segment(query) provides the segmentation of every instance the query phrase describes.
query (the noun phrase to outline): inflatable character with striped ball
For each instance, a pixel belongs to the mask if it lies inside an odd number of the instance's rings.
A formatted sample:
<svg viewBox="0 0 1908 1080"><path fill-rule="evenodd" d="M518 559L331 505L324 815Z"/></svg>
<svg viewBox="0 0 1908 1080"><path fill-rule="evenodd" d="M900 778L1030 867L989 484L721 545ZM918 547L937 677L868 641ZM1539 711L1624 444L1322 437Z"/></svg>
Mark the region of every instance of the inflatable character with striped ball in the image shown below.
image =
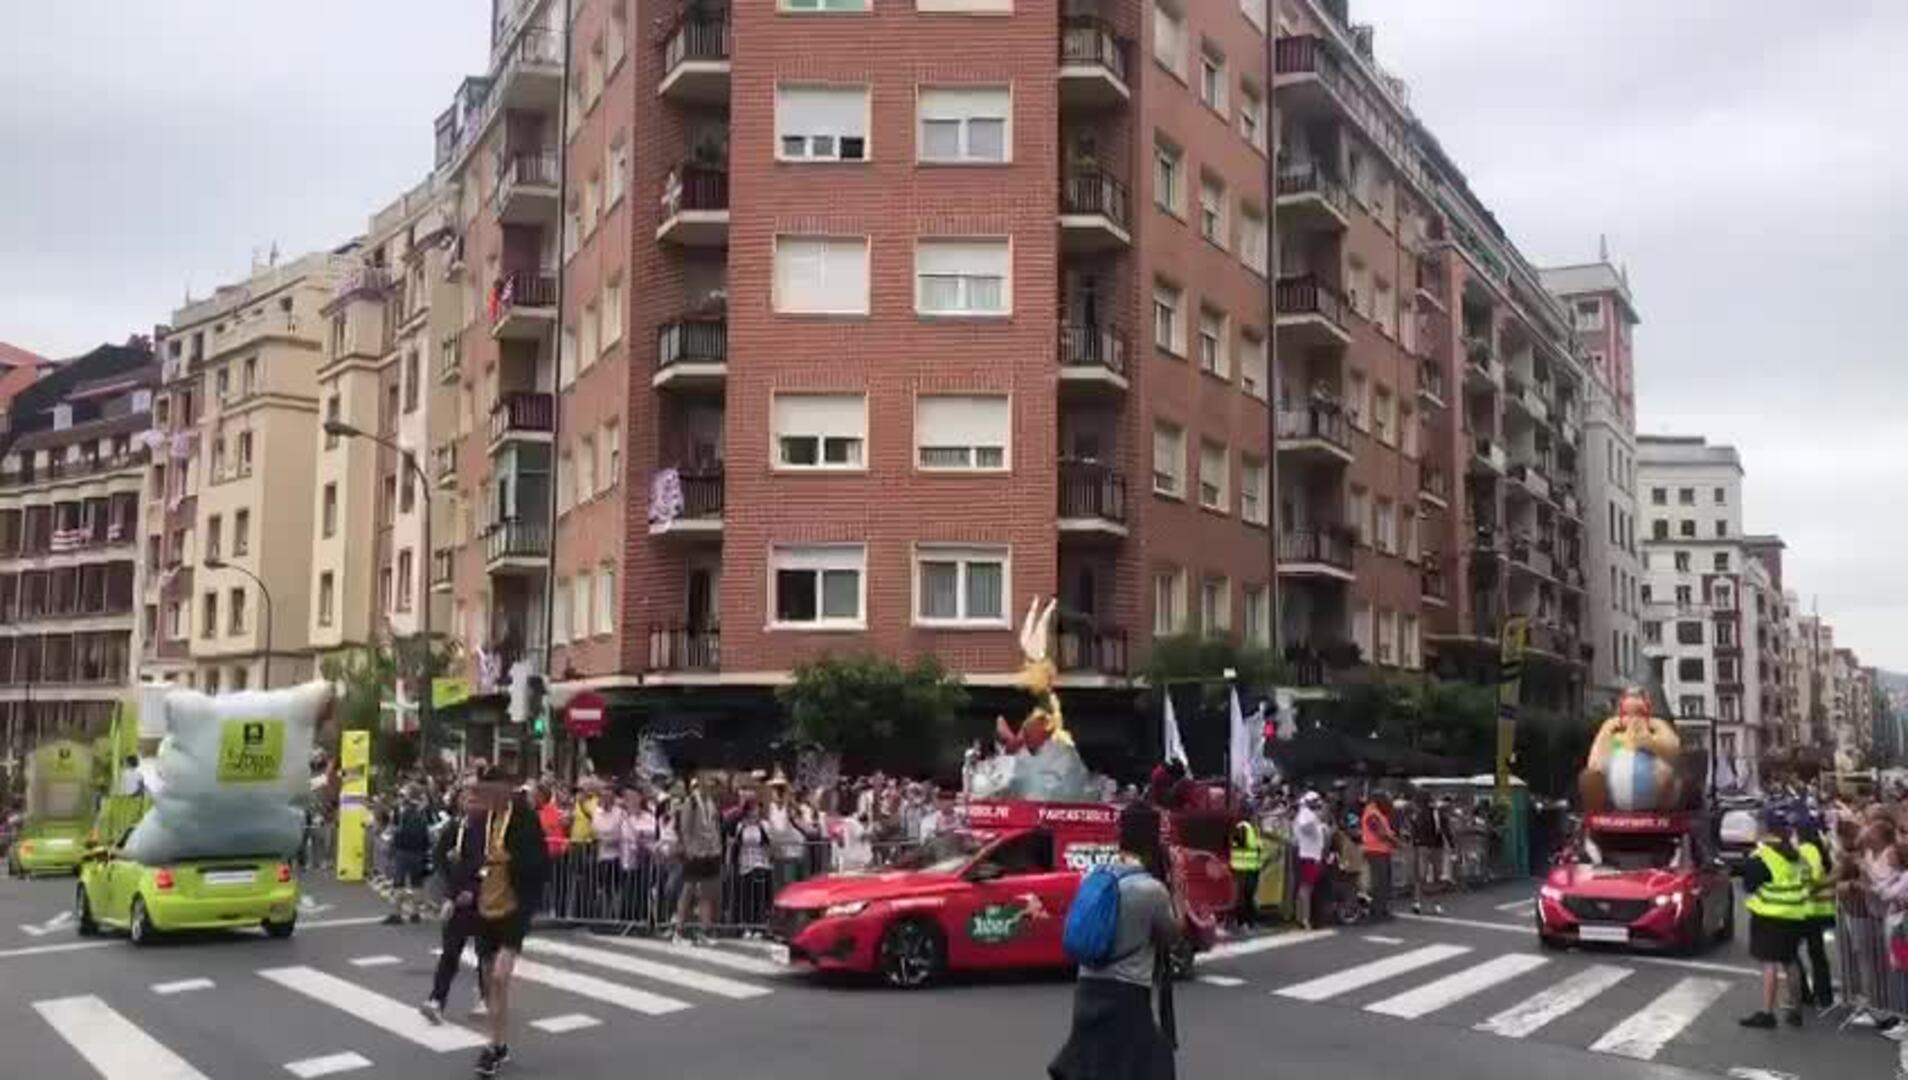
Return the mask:
<svg viewBox="0 0 1908 1080"><path fill-rule="evenodd" d="M1580 791L1584 812L1673 810L1680 805L1680 781L1676 764L1682 748L1673 725L1652 716L1649 696L1640 688L1630 687L1620 696L1616 714L1603 723L1590 749L1587 765L1580 777Z"/></svg>

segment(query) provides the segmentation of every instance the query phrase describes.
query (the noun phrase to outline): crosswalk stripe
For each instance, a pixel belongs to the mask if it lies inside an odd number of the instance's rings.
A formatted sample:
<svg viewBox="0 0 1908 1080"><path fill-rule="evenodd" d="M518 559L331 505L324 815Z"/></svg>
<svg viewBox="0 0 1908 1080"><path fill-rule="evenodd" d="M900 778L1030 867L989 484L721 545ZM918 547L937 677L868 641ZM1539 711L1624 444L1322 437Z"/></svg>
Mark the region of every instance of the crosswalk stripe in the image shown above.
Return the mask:
<svg viewBox="0 0 1908 1080"><path fill-rule="evenodd" d="M1330 937L1336 934L1334 930L1323 929L1308 931L1297 931L1244 939L1222 943L1200 953L1195 957L1195 963L1201 963L1224 960L1271 950L1300 945Z"/></svg>
<svg viewBox="0 0 1908 1080"><path fill-rule="evenodd" d="M485 1045L486 1039L471 1030L453 1025L434 1025L422 1018L412 1006L328 973L303 966L259 970L262 977L319 1002L340 1010L393 1035L436 1052L470 1049Z"/></svg>
<svg viewBox="0 0 1908 1080"><path fill-rule="evenodd" d="M525 952L566 958L731 999L747 999L766 995L772 992L767 988L677 966L566 942L532 938L524 943Z"/></svg>
<svg viewBox="0 0 1908 1080"><path fill-rule="evenodd" d="M353 1052L342 1052L298 1061L286 1064L285 1069L301 1080L308 1080L369 1067L373 1064L368 1058Z"/></svg>
<svg viewBox="0 0 1908 1080"><path fill-rule="evenodd" d="M1608 965L1593 965L1579 971L1512 1007L1476 1025L1476 1030L1511 1038L1522 1038L1587 1003L1632 974L1632 969Z"/></svg>
<svg viewBox="0 0 1908 1080"><path fill-rule="evenodd" d="M1589 1050L1640 1060L1652 1060L1663 1046L1683 1030L1728 990L1731 984L1721 979L1685 977L1647 1005L1612 1028L1590 1046Z"/></svg>
<svg viewBox="0 0 1908 1080"><path fill-rule="evenodd" d="M211 978L192 978L188 979L153 984L150 989L156 994L163 996L169 996L182 993L214 988L215 984Z"/></svg>
<svg viewBox="0 0 1908 1080"><path fill-rule="evenodd" d="M1472 951L1467 946L1432 944L1273 991L1277 995L1304 1001L1318 1002L1441 962Z"/></svg>
<svg viewBox="0 0 1908 1080"><path fill-rule="evenodd" d="M209 1080L202 1073L96 996L87 995L35 1002L33 1008L105 1080Z"/></svg>
<svg viewBox="0 0 1908 1080"><path fill-rule="evenodd" d="M1204 984L1225 988L1234 988L1245 984L1245 979L1234 976L1211 974L1203 974L1196 977L1197 981Z"/></svg>
<svg viewBox="0 0 1908 1080"><path fill-rule="evenodd" d="M1432 981L1367 1007L1367 1011L1400 1018L1413 1019L1443 1008L1547 964L1547 960L1541 956L1514 953L1502 955L1467 969Z"/></svg>
<svg viewBox="0 0 1908 1080"><path fill-rule="evenodd" d="M602 1022L585 1014L571 1013L532 1021L531 1026L547 1033L560 1034L597 1026Z"/></svg>
<svg viewBox="0 0 1908 1080"><path fill-rule="evenodd" d="M353 967L364 968L390 966L401 964L400 958L394 955L382 954L352 958L349 962Z"/></svg>
<svg viewBox="0 0 1908 1080"><path fill-rule="evenodd" d="M513 968L513 977L594 999L603 1003L646 1015L663 1015L692 1008L689 1003L609 981L595 976L553 967L519 957ZM466 966L475 968L475 960L466 958Z"/></svg>
<svg viewBox="0 0 1908 1080"><path fill-rule="evenodd" d="M788 975L789 967L772 961L726 951L716 946L701 947L634 937L600 937L593 940L623 948L676 956L752 975L771 977Z"/></svg>

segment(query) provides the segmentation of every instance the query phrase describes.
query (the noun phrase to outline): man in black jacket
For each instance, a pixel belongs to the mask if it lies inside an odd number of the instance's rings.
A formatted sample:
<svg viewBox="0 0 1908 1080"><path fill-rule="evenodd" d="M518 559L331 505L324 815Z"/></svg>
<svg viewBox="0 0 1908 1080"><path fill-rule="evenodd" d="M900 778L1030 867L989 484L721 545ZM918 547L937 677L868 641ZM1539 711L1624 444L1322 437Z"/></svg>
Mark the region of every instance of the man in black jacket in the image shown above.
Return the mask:
<svg viewBox="0 0 1908 1080"><path fill-rule="evenodd" d="M474 785L459 790L453 804L457 816L441 828L435 841L432 859L443 899L442 907L441 950L430 996L419 1010L432 1024L441 1023L451 986L460 967L466 943L477 937L479 921L476 910L476 875L481 865L464 857L468 835L483 836L484 810ZM475 1013L484 1010L484 991L488 976L481 964L477 970L479 996Z"/></svg>

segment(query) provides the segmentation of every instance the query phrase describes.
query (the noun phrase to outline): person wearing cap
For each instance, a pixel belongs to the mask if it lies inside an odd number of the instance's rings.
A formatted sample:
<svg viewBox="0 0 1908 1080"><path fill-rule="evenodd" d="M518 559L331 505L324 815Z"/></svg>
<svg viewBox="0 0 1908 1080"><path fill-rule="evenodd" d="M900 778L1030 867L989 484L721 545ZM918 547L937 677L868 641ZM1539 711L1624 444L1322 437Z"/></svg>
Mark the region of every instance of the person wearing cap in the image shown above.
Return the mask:
<svg viewBox="0 0 1908 1080"><path fill-rule="evenodd" d="M1780 985L1786 970L1791 1004L1783 1016L1792 1027L1802 1025L1800 973L1796 965L1802 930L1809 916L1813 885L1811 865L1791 841L1789 814L1774 807L1763 814L1762 837L1743 869L1743 885L1751 894L1746 904L1750 917L1750 955L1763 965L1762 1009L1739 1021L1743 1027L1768 1029L1776 1027L1775 1009Z"/></svg>
<svg viewBox="0 0 1908 1080"><path fill-rule="evenodd" d="M1300 798L1298 811L1293 823L1293 836L1298 858L1297 914L1301 926L1307 930L1313 927L1314 891L1323 873L1324 858L1329 836L1329 830L1321 813L1323 802L1317 791L1308 791Z"/></svg>

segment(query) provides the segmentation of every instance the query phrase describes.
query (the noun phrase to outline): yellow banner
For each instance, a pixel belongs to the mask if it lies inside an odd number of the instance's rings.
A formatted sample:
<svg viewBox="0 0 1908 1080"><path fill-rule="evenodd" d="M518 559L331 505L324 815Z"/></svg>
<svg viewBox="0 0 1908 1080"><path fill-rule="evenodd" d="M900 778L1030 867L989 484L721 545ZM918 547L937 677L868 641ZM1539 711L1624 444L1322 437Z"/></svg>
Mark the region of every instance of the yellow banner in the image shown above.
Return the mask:
<svg viewBox="0 0 1908 1080"><path fill-rule="evenodd" d="M1507 802L1510 794L1511 763L1514 752L1516 719L1521 697L1521 677L1528 640L1529 621L1525 616L1512 616L1504 622L1500 635L1499 695L1495 781L1496 797L1499 802Z"/></svg>
<svg viewBox="0 0 1908 1080"><path fill-rule="evenodd" d="M434 678L431 683L431 699L433 709L446 709L462 703L471 696L471 687L469 681L462 677L447 676Z"/></svg>
<svg viewBox="0 0 1908 1080"><path fill-rule="evenodd" d="M336 874L339 881L362 881L365 875L367 810L366 801L369 792L370 732L362 730L347 730L341 734L340 761L341 780L337 832Z"/></svg>

